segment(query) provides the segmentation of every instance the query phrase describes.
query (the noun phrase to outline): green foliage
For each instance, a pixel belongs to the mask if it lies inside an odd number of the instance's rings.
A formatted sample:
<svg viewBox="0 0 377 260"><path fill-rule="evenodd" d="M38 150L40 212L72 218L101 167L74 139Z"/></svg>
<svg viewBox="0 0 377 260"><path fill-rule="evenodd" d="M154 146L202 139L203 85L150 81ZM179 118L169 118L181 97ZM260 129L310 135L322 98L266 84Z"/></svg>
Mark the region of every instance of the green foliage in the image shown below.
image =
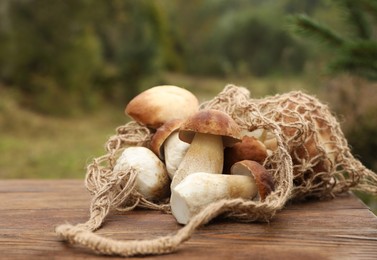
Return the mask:
<svg viewBox="0 0 377 260"><path fill-rule="evenodd" d="M19 89L22 93L22 104L44 113L57 114L72 114L76 109L89 110L95 108L100 99L99 96L104 96L115 101L122 103L139 91L141 80L147 75L151 75L160 68L162 27L162 14L155 3L150 1L121 1L115 0L107 1L79 0L56 1L42 0L32 0L28 1L8 1L0 7L6 15L2 20L6 22L4 26L0 28L0 49L1 81L6 85ZM125 87L124 82L129 83Z"/></svg>
<svg viewBox="0 0 377 260"><path fill-rule="evenodd" d="M334 72L339 72L348 71L372 80L377 80L377 42L368 40L364 40L360 41L347 42L338 50L339 54L329 65L330 70Z"/></svg>
<svg viewBox="0 0 377 260"><path fill-rule="evenodd" d="M372 16L373 16L376 21L377 17L377 2L372 0L359 0L358 2L361 7L365 10Z"/></svg>
<svg viewBox="0 0 377 260"><path fill-rule="evenodd" d="M117 10L119 17L114 20L110 17L107 18L114 22L108 24L103 33L108 37L103 38L104 42L113 37L117 40L107 43L110 48L109 52L113 52L113 56L108 61L119 69L117 77L120 82L124 82L130 84L124 90L123 97L130 98L134 96L140 91L140 85L143 78L153 73L161 68L161 47L162 28L161 14L154 3L149 1L139 1L137 5L132 1L126 1L118 3ZM115 24L115 30L112 30L108 27L114 27ZM111 16L111 12L107 15ZM107 34L112 32L112 35Z"/></svg>
<svg viewBox="0 0 377 260"><path fill-rule="evenodd" d="M39 0L2 0L0 4L0 83L6 87L20 90L22 104L40 112L57 115L63 115L94 110L103 101L124 106L129 100L142 90L153 85L166 83L161 78L160 73L166 71L200 75L229 76L247 76L294 75L302 72L306 66L307 58L311 50L289 35L282 23L286 12L295 12L303 10L313 14L322 4L323 0L249 0L227 1L223 0L209 1L161 0L157 1L143 0L71 0L61 1Z"/></svg>
<svg viewBox="0 0 377 260"><path fill-rule="evenodd" d="M177 33L180 39L183 61L185 72L193 74L224 76L225 75L248 75L265 76L275 74L291 73L292 74L301 72L307 56L305 48L289 35L280 21L285 18L281 7L290 1L279 2L278 6L275 1L258 1L209 1L202 5L198 5L195 1L188 3L184 1L185 9L178 13L179 17L172 16L177 28L184 28Z"/></svg>
<svg viewBox="0 0 377 260"><path fill-rule="evenodd" d="M344 72L348 72L373 80L377 80L377 43L372 32L371 21L372 18L377 19L377 5L375 1L371 0L363 0L359 1L347 0L334 0L335 4L340 8L344 21L348 24L349 32L345 32L345 36L341 36L328 26L324 25L305 15L295 15L290 18L291 27L293 32L305 37L309 36L317 41L327 44L332 50L334 54L332 59L328 64L329 72L335 73Z"/></svg>
<svg viewBox="0 0 377 260"><path fill-rule="evenodd" d="M3 28L4 46L1 51L1 65L5 67L2 77L6 83L19 89L24 93L23 104L43 112L62 113L71 112L70 108L79 105L91 107L93 84L92 75L98 73L101 63L100 43L91 26L84 15L85 9L89 7L89 3L82 1L58 1L52 5L50 1L44 0L37 1L15 1L9 2L9 28Z"/></svg>
<svg viewBox="0 0 377 260"><path fill-rule="evenodd" d="M210 46L209 51L216 52L212 55L218 58L218 62L222 66L219 68L223 73L232 74L253 74L259 76L263 76L270 75L277 72L284 73L300 72L304 62L306 53L303 47L292 39L283 29L256 17L253 13L249 11L233 13L225 17L215 29L215 33ZM268 48L263 47L268 45Z"/></svg>
<svg viewBox="0 0 377 260"><path fill-rule="evenodd" d="M329 45L332 47L339 47L344 43L344 39L325 25L321 24L318 22L312 19L306 15L302 14L302 15L289 16L288 21L290 23L292 31L305 37L310 37L316 40Z"/></svg>

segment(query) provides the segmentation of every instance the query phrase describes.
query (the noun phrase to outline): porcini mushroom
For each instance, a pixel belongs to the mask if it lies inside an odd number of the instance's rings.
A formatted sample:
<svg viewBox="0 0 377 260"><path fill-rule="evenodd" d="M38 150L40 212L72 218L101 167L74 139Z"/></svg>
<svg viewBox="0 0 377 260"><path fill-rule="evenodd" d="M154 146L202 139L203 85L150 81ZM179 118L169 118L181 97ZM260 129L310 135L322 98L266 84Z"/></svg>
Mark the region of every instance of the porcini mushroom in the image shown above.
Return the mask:
<svg viewBox="0 0 377 260"><path fill-rule="evenodd" d="M172 179L179 165L187 151L189 144L180 140L178 136L178 131L183 121L180 119L174 119L167 122L163 125L157 129L151 140L151 144L150 145L151 149L160 159L165 161L166 168L170 178Z"/></svg>
<svg viewBox="0 0 377 260"><path fill-rule="evenodd" d="M187 224L190 219L211 203L223 199L241 198L246 199L251 199L257 195L257 188L253 178L250 176L235 175L215 174L201 172L197 172L189 175L172 190L171 200L170 203L173 216L174 216L179 224Z"/></svg>
<svg viewBox="0 0 377 260"><path fill-rule="evenodd" d="M274 189L274 182L272 177L270 173L266 170L264 166L263 166L257 162L249 160L244 160L234 164L231 168L231 175L241 175L248 176L253 178L257 187L260 200L263 201Z"/></svg>
<svg viewBox="0 0 377 260"><path fill-rule="evenodd" d="M156 129L168 121L175 119L187 117L198 111L199 103L197 98L188 90L176 86L166 85L158 86L146 90L135 97L128 103L124 112L136 121L153 129Z"/></svg>
<svg viewBox="0 0 377 260"><path fill-rule="evenodd" d="M267 150L265 145L255 137L246 135L242 137L242 141L238 143L231 147L225 148L224 153L224 166L223 173L229 173L231 166L235 163L239 161L246 160L251 160L256 161L262 164L267 157Z"/></svg>
<svg viewBox="0 0 377 260"><path fill-rule="evenodd" d="M140 146L135 147L129 147L125 149L121 155L117 160L113 170L115 172L129 169L130 167L137 171L136 183L136 187L137 191L141 194L147 199L152 201L159 200L163 199L169 196L170 191L169 187L170 181L164 164L159 159L150 149Z"/></svg>
<svg viewBox="0 0 377 260"><path fill-rule="evenodd" d="M242 131L242 134L246 135L244 136L254 137L264 144L267 150L267 154L269 155L273 152L277 150L277 140L273 133L270 131L262 128L258 128L254 130L250 132L251 131Z"/></svg>
<svg viewBox="0 0 377 260"><path fill-rule="evenodd" d="M277 150L278 146L277 140L275 136L270 132L267 132L266 137L263 142L263 143L267 149L267 151L269 151L273 152Z"/></svg>
<svg viewBox="0 0 377 260"><path fill-rule="evenodd" d="M211 110L202 110L191 116L180 126L179 137L183 142L191 143L173 178L171 185L171 190L188 175L195 172L222 173L224 156L224 146L231 146L240 141L240 129L236 122L228 115L224 112L210 109Z"/></svg>

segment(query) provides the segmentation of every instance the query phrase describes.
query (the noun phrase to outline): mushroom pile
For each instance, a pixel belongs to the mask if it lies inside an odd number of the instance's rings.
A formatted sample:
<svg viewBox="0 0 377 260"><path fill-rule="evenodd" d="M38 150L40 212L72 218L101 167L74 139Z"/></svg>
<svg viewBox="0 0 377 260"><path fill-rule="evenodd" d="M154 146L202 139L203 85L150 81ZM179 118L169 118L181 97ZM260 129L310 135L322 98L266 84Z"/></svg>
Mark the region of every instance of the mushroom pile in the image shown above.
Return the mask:
<svg viewBox="0 0 377 260"><path fill-rule="evenodd" d="M147 199L151 201L160 201L170 196L170 204L172 213L179 224L187 224L191 218L211 203L223 199L239 198L263 201L274 189L273 179L269 172L263 167L263 163L266 159L276 148L276 140L263 129L258 129L252 132L245 132L240 127L229 115L219 110L207 109L200 110L198 99L186 89L175 86L165 85L151 88L141 93L130 101L126 107L125 113L137 122L149 128L153 134L149 147L127 147L115 163L114 172L132 166L137 172L136 189Z"/></svg>

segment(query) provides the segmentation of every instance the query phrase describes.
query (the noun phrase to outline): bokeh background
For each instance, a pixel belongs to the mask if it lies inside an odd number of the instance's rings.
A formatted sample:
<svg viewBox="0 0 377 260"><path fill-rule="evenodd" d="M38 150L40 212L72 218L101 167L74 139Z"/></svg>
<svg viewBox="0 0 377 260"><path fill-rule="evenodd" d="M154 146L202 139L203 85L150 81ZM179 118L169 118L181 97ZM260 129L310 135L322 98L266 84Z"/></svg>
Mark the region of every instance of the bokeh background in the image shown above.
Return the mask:
<svg viewBox="0 0 377 260"><path fill-rule="evenodd" d="M162 84L176 85L189 89L203 101L210 99L230 83L247 87L256 98L292 90L301 90L316 96L328 104L341 123L353 152L367 167L377 172L377 0L241 0L231 1L221 0L193 1L175 0L137 1L121 0L0 0L0 178L84 178L87 163L105 152L104 145L108 138L115 133L115 128L129 120L124 113L124 107L130 99L145 89ZM358 194L376 212L376 197Z"/></svg>

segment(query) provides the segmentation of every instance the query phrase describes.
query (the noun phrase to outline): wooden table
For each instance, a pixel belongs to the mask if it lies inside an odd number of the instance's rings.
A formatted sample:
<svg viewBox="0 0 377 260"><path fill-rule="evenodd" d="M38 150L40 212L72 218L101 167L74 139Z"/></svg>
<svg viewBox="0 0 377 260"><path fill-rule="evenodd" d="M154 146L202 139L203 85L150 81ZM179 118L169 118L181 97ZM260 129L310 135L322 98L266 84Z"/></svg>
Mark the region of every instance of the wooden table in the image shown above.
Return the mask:
<svg viewBox="0 0 377 260"><path fill-rule="evenodd" d="M198 230L190 240L181 245L178 251L172 254L154 257L159 259L305 259L377 259L377 218L355 196L347 195L328 201L320 201L289 205L275 216L271 223L237 223L219 219ZM91 259L117 259L97 255L83 248L71 246L61 241L54 233L55 226L68 222L73 224L85 222L88 218L90 197L81 180L0 180L0 259ZM114 213L109 214L103 227L97 233L120 240L135 239L149 239L175 232L179 228L172 216L154 211L136 210L122 215ZM153 257L143 257L148 259Z"/></svg>

